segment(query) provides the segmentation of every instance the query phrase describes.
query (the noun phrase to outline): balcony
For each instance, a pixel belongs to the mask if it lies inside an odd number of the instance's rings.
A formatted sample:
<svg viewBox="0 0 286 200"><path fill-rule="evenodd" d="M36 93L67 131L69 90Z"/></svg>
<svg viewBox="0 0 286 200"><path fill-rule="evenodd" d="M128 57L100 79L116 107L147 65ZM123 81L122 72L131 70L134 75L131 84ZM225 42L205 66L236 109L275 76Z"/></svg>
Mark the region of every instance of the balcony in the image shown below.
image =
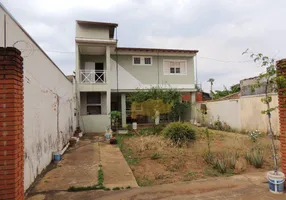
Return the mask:
<svg viewBox="0 0 286 200"><path fill-rule="evenodd" d="M106 70L80 70L80 83L83 84L102 84L106 83Z"/></svg>

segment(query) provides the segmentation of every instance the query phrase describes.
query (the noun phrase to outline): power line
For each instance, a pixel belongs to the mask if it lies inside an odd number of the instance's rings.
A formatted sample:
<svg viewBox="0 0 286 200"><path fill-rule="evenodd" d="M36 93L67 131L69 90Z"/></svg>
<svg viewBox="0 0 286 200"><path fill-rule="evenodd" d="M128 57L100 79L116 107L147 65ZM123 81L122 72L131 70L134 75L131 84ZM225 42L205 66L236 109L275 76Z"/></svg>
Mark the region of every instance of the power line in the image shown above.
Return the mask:
<svg viewBox="0 0 286 200"><path fill-rule="evenodd" d="M253 60L241 60L237 61L231 60L222 60L214 58L206 57L200 57L198 58L212 60L214 61L226 63L246 63L253 62Z"/></svg>

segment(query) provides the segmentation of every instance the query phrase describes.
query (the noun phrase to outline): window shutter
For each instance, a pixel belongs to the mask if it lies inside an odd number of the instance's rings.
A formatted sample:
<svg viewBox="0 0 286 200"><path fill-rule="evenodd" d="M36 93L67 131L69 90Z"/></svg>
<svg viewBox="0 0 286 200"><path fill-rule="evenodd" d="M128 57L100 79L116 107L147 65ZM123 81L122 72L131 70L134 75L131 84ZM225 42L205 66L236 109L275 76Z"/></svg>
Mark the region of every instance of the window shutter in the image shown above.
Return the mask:
<svg viewBox="0 0 286 200"><path fill-rule="evenodd" d="M180 62L181 74L187 74L186 63L187 62L182 61Z"/></svg>

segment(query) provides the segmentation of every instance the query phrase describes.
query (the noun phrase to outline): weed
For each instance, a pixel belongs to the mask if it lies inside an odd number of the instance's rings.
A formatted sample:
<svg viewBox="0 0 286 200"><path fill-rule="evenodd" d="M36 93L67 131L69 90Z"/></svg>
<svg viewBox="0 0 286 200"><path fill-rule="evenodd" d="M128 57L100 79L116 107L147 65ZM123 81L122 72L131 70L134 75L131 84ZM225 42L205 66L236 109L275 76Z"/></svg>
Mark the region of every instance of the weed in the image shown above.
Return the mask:
<svg viewBox="0 0 286 200"><path fill-rule="evenodd" d="M197 175L196 172L190 172L185 175L183 180L185 181L189 181L194 179Z"/></svg>
<svg viewBox="0 0 286 200"><path fill-rule="evenodd" d="M210 152L210 151L207 151L203 152L203 156L202 154L204 161L208 164L212 164L214 159L214 157L213 153Z"/></svg>
<svg viewBox="0 0 286 200"><path fill-rule="evenodd" d="M127 150L125 146L124 147L123 139L126 138L132 137L135 135L131 134L128 134L124 135L117 135L116 138L118 143L117 144L123 154L123 155L125 159L129 165L137 165L138 163L138 158L136 157L134 157L134 153L133 153L132 149L128 148Z"/></svg>
<svg viewBox="0 0 286 200"><path fill-rule="evenodd" d="M110 191L112 189L109 188L105 188L102 190L106 191Z"/></svg>
<svg viewBox="0 0 286 200"><path fill-rule="evenodd" d="M207 176L216 177L220 176L220 174L215 170L209 168L205 168L203 172L203 174Z"/></svg>
<svg viewBox="0 0 286 200"><path fill-rule="evenodd" d="M128 186L124 189L131 189L131 186Z"/></svg>
<svg viewBox="0 0 286 200"><path fill-rule="evenodd" d="M261 168L264 162L264 159L263 154L261 150L256 148L257 149L255 149L251 152L246 152L245 157L245 158L249 164L253 165L256 168Z"/></svg>
<svg viewBox="0 0 286 200"><path fill-rule="evenodd" d="M111 190L120 190L122 188L118 187L115 187Z"/></svg>
<svg viewBox="0 0 286 200"><path fill-rule="evenodd" d="M97 190L104 189L102 190L107 190L109 189L104 187L106 186L103 185L104 180L104 176L102 168L102 165L99 165L98 176L98 184L90 186L82 186L78 187L72 186L68 188L68 191L71 192L85 191L90 190Z"/></svg>
<svg viewBox="0 0 286 200"><path fill-rule="evenodd" d="M229 168L233 170L234 169L235 169L236 162L239 157L238 153L236 152L233 154L228 155L228 162Z"/></svg>
<svg viewBox="0 0 286 200"><path fill-rule="evenodd" d="M153 183L154 181L145 176L143 178L137 179L137 181L138 185L142 187L146 186L150 186L154 184Z"/></svg>
<svg viewBox="0 0 286 200"><path fill-rule="evenodd" d="M218 172L222 174L226 173L227 169L227 163L226 159L222 157L223 158L216 158L213 163L213 167L218 170Z"/></svg>
<svg viewBox="0 0 286 200"><path fill-rule="evenodd" d="M152 154L151 159L154 160L160 159L162 156L161 154L155 152L155 153Z"/></svg>
<svg viewBox="0 0 286 200"><path fill-rule="evenodd" d="M163 179L164 179L165 176L162 174L158 174L160 175L156 175L155 178L156 180Z"/></svg>

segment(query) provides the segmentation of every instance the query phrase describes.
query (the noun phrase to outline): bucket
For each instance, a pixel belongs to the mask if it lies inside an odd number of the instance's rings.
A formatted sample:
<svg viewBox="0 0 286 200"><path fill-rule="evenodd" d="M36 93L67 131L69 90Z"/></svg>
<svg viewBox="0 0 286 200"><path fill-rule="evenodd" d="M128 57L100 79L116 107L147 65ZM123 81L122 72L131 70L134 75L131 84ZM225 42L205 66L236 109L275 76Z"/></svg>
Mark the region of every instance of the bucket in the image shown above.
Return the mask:
<svg viewBox="0 0 286 200"><path fill-rule="evenodd" d="M57 162L61 160L62 158L61 152L54 152L53 155L53 161Z"/></svg>
<svg viewBox="0 0 286 200"><path fill-rule="evenodd" d="M132 124L132 128L135 130L137 130L137 122L133 122Z"/></svg>
<svg viewBox="0 0 286 200"><path fill-rule="evenodd" d="M274 173L274 171L270 171L268 172L267 173L267 177L269 184L269 188L270 192L277 194L279 194L283 193L284 189L285 176L284 173L280 172L277 172L277 174Z"/></svg>

